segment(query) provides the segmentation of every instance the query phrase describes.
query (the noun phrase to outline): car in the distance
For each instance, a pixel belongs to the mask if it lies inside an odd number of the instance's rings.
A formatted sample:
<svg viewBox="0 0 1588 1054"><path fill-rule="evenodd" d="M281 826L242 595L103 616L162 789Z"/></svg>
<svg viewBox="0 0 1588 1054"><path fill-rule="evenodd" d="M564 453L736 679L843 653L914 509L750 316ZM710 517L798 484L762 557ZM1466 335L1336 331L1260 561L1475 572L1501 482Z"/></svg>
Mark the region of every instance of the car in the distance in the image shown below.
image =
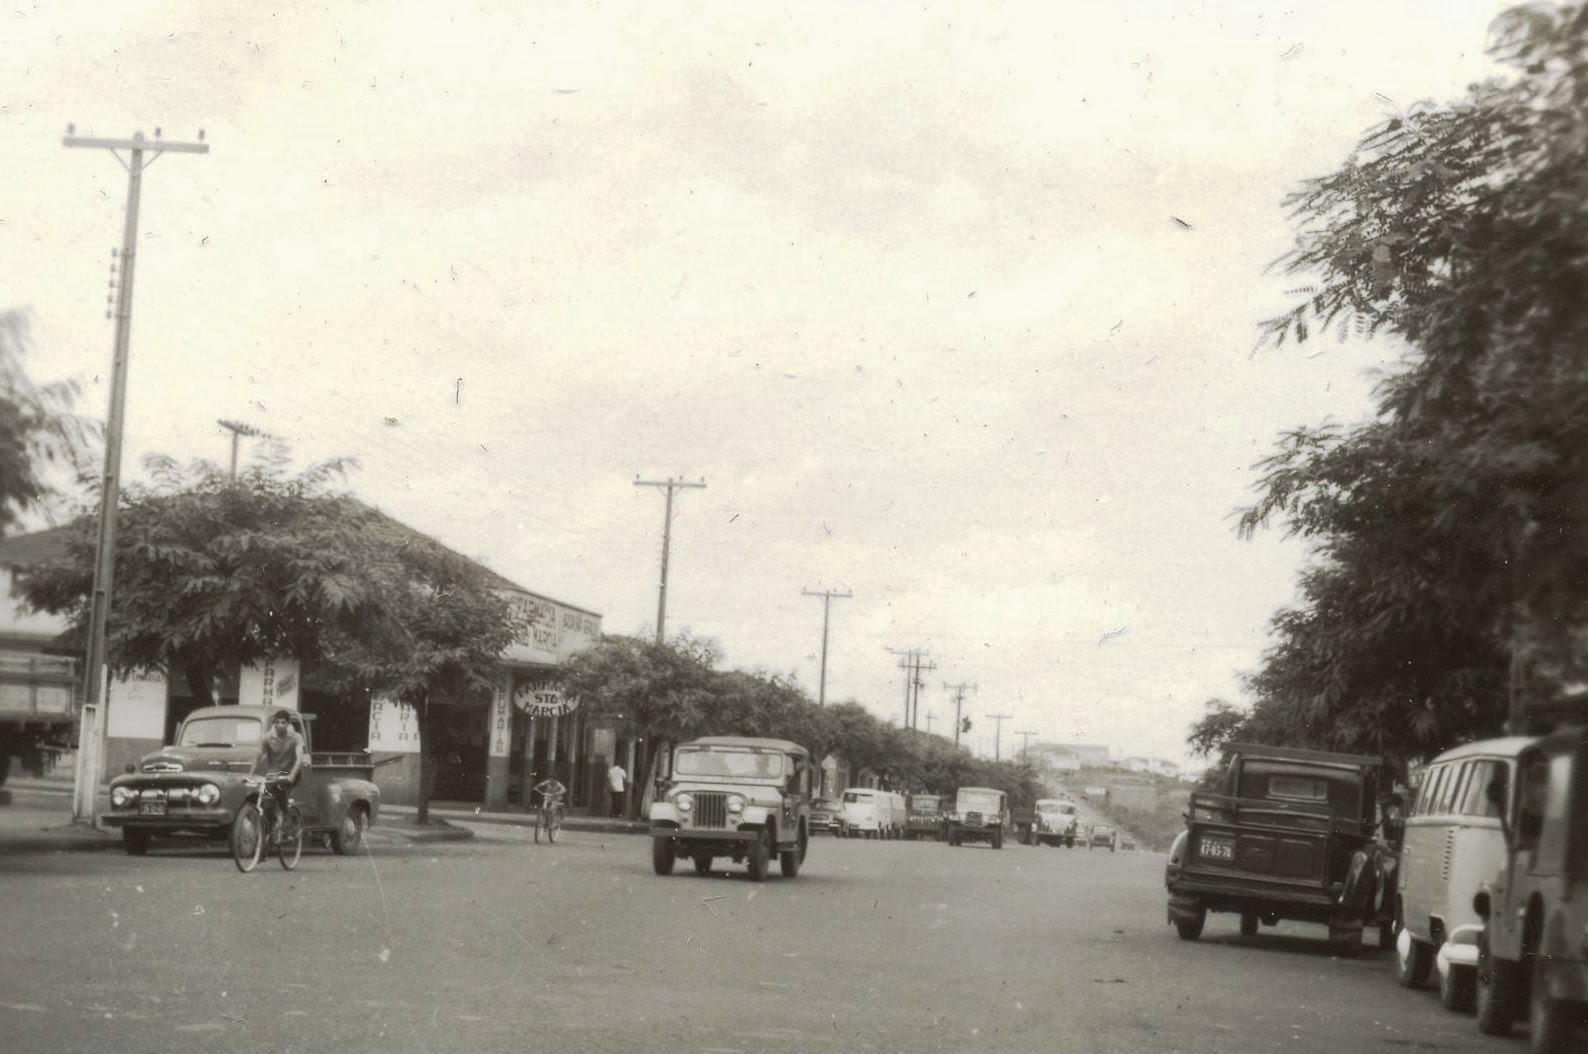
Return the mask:
<svg viewBox="0 0 1588 1054"><path fill-rule="evenodd" d="M1086 843L1089 849L1101 847L1108 848L1111 853L1117 849L1118 837L1116 828L1108 823L1091 823L1086 839Z"/></svg>
<svg viewBox="0 0 1588 1054"><path fill-rule="evenodd" d="M824 832L843 837L847 836L848 826L842 803L835 798L816 798L812 803L809 821L809 828L812 834Z"/></svg>
<svg viewBox="0 0 1588 1054"><path fill-rule="evenodd" d="M1077 838L1079 818L1076 803L1062 799L1039 799L1035 804L1036 821L1033 836L1036 844L1058 846L1073 847Z"/></svg>

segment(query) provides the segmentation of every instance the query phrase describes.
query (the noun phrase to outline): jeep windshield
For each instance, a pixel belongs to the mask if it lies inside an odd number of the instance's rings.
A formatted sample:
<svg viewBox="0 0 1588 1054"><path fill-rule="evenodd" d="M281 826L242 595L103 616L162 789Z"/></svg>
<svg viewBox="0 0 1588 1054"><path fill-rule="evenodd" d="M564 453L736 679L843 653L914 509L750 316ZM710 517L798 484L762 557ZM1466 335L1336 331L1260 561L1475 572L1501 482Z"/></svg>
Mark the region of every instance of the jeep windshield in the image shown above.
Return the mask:
<svg viewBox="0 0 1588 1054"><path fill-rule="evenodd" d="M256 717L239 717L227 715L218 715L188 721L184 726L176 745L190 747L225 747L252 746L259 743L261 736L261 721Z"/></svg>
<svg viewBox="0 0 1588 1054"><path fill-rule="evenodd" d="M740 750L700 749L680 749L676 756L674 771L677 776L766 779L775 779L784 776L784 757L778 754Z"/></svg>

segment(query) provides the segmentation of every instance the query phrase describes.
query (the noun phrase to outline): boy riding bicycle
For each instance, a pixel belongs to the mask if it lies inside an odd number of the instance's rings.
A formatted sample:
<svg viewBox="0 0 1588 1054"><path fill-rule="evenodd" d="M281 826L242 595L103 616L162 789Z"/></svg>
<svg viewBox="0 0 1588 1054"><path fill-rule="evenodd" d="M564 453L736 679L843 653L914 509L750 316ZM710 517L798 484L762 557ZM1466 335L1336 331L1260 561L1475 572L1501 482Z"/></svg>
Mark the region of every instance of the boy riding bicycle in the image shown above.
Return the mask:
<svg viewBox="0 0 1588 1054"><path fill-rule="evenodd" d="M531 789L542 796L543 807L549 810L554 809L560 811L562 807L562 801L567 792L567 788L553 776L549 776Z"/></svg>
<svg viewBox="0 0 1588 1054"><path fill-rule="evenodd" d="M269 732L261 739L260 750L251 769L251 775L265 778L265 791L260 798L261 811L266 814L268 823L272 812L276 817L285 816L292 788L300 781L303 767L307 760L307 745L302 735L291 724L291 711L279 709L272 714Z"/></svg>

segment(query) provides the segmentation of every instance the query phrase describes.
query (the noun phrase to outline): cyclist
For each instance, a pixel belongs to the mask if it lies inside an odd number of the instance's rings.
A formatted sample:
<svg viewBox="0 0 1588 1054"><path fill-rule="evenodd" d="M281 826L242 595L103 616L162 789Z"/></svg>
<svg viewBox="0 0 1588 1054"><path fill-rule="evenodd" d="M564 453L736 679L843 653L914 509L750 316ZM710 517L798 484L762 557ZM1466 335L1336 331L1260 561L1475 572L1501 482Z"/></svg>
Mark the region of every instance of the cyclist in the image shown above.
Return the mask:
<svg viewBox="0 0 1588 1054"><path fill-rule="evenodd" d="M269 731L261 740L260 749L250 774L265 777L267 794L261 800L262 813L267 800L272 803L277 816L284 816L289 801L291 789L296 786L301 778L303 766L307 763L307 745L302 735L292 726L290 710L282 708L272 714Z"/></svg>
<svg viewBox="0 0 1588 1054"><path fill-rule="evenodd" d="M561 808L562 799L566 794L567 788L553 776L549 776L531 789L542 796L543 807L548 811Z"/></svg>

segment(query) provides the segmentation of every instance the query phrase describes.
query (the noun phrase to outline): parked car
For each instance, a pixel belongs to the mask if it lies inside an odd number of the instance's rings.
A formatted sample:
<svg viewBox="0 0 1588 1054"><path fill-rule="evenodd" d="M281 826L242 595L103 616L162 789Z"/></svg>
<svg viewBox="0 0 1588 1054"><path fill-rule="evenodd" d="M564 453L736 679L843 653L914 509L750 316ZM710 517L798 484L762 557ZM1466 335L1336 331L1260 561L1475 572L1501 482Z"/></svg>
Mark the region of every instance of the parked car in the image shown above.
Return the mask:
<svg viewBox="0 0 1588 1054"><path fill-rule="evenodd" d="M1478 937L1477 1014L1479 1030L1492 1035L1507 1035L1514 1020L1525 1012L1534 1054L1564 1054L1588 1049L1588 727L1568 727L1529 743L1517 756L1517 777L1507 788L1491 781L1487 793L1500 810L1506 845L1505 860L1476 896L1475 908L1485 924Z"/></svg>
<svg viewBox="0 0 1588 1054"><path fill-rule="evenodd" d="M1005 834L1008 809L1006 793L1000 790L982 787L962 787L957 790L954 806L946 819L945 837L949 844L956 847L968 841L986 841L995 849L1001 849Z"/></svg>
<svg viewBox="0 0 1588 1054"><path fill-rule="evenodd" d="M1087 832L1086 843L1088 848L1107 848L1112 852L1116 850L1118 837L1116 829L1111 825L1099 822L1091 824Z"/></svg>
<svg viewBox="0 0 1588 1054"><path fill-rule="evenodd" d="M1473 902L1480 886L1492 879L1504 860L1506 847L1502 828L1500 800L1490 793L1491 784L1508 787L1513 783L1518 756L1533 740L1522 736L1469 743L1441 754L1424 768L1413 806L1404 823L1395 881L1395 965L1398 982L1409 989L1425 984L1433 967L1437 967L1441 1003L1449 1010L1470 1010L1476 991L1477 937L1483 926Z"/></svg>
<svg viewBox="0 0 1588 1054"><path fill-rule="evenodd" d="M1043 845L1073 847L1077 838L1079 821L1078 808L1074 802L1061 799L1040 799L1035 802L1036 823L1033 835L1036 844Z"/></svg>
<svg viewBox="0 0 1588 1054"><path fill-rule="evenodd" d="M1238 913L1242 936L1255 936L1259 924L1274 925L1283 918L1327 924L1331 942L1348 955L1360 950L1364 926L1378 920L1379 856L1374 847L1379 759L1364 756L1248 744L1231 744L1225 794L1191 794L1186 827L1173 842L1165 877L1168 894L1168 918L1182 940L1197 940L1210 912Z"/></svg>
<svg viewBox="0 0 1588 1054"><path fill-rule="evenodd" d="M842 801L831 798L819 798L812 801L809 823L811 833L825 832L841 837L847 836L848 830Z"/></svg>
<svg viewBox="0 0 1588 1054"><path fill-rule="evenodd" d="M653 870L658 875L671 875L676 859L692 859L697 873L708 873L716 856L745 863L752 882L765 880L772 855L778 858L783 877L795 878L807 854L813 767L808 750L789 740L714 735L681 743L674 749L669 778L663 781L649 812Z"/></svg>

